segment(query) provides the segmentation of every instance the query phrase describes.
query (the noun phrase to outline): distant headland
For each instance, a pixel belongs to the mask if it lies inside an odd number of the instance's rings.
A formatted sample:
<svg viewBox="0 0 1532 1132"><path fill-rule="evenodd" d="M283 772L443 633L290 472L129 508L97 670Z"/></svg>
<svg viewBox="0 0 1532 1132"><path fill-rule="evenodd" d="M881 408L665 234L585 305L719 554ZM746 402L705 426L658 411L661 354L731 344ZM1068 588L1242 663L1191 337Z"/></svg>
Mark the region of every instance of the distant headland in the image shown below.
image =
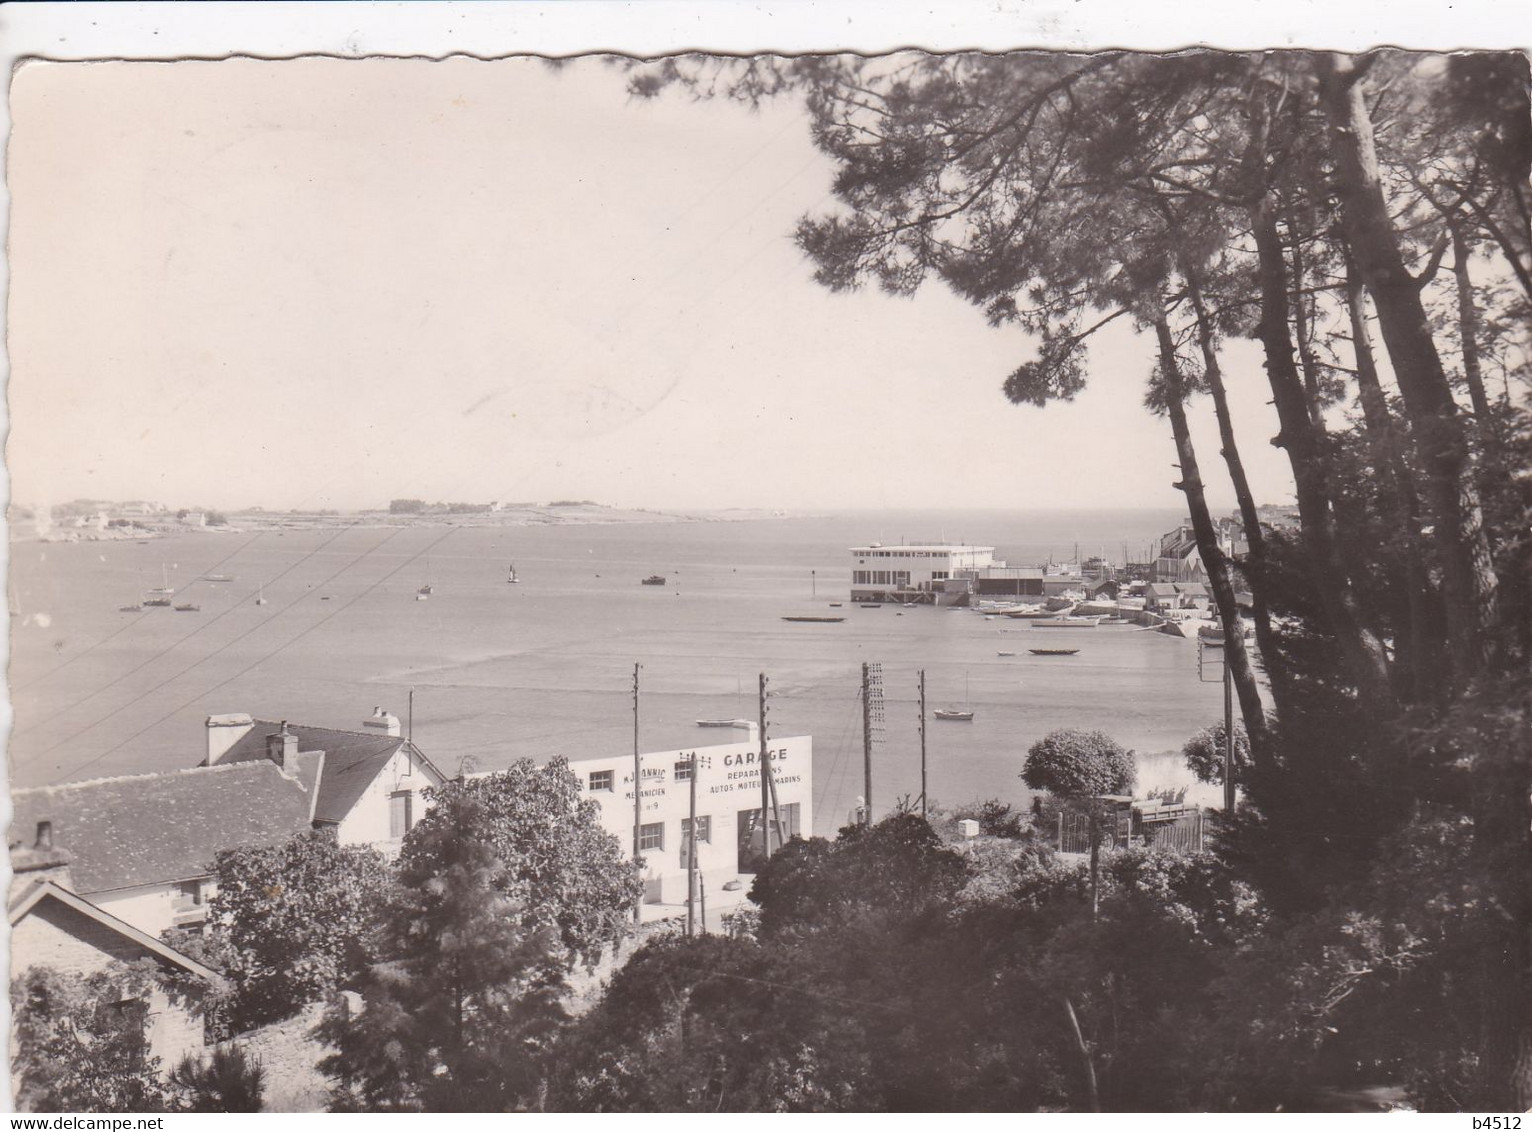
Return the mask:
<svg viewBox="0 0 1532 1132"><path fill-rule="evenodd" d="M225 511L200 507L179 508L156 502L79 500L45 507L12 504L7 513L10 540L61 542L137 540L193 533L235 533L268 530L334 529L343 527L466 526L479 527L748 521L786 516L787 512L755 509L728 509L713 511L674 511L614 507L587 500L557 500L548 502L430 503L417 499L395 499L385 508L345 511L329 509L268 510L260 507Z"/></svg>

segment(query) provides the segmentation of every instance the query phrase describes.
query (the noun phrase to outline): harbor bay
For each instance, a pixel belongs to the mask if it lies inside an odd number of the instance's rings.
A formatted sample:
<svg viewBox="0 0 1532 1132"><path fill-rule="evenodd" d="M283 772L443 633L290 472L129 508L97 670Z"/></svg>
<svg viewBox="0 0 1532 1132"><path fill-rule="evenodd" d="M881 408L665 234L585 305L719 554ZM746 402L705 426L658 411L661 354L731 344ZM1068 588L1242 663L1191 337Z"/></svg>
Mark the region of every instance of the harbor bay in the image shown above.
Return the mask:
<svg viewBox="0 0 1532 1132"><path fill-rule="evenodd" d="M11 683L15 720L8 761L13 787L177 769L199 761L206 716L230 711L352 729L377 706L407 717L415 739L447 772L498 770L521 758L632 756L634 663L640 664L639 742L649 752L717 742L696 720L758 717L758 674L768 676L768 734L813 736L814 833L833 834L864 791L859 676L862 662L881 664L886 710L874 747L873 811L880 816L920 791L917 673L926 671L928 778L931 800L950 805L993 796L1023 806L1030 798L1017 773L1028 745L1057 727L1100 728L1138 752L1141 786L1187 785L1180 744L1221 714L1221 687L1199 680L1195 643L1126 625L1040 632L1023 622L932 606L859 608L847 600L853 545L953 537L991 545L1014 565L1102 553L1110 559L1177 523L1175 511L870 513L717 522L512 526L356 526L185 534L139 542L14 542ZM121 611L125 601L165 580L188 610ZM973 711L971 723L934 720L942 708ZM842 622L787 622L782 617L832 615ZM1072 655L1033 655L1028 646L1080 650Z"/></svg>

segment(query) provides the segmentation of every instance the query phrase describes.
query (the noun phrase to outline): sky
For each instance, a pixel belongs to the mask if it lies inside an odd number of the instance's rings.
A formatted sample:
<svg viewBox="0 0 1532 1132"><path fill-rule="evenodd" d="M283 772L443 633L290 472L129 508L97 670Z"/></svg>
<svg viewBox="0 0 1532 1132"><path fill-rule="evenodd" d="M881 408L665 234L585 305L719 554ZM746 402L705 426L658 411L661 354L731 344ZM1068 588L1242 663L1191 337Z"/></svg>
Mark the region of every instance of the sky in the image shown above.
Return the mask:
<svg viewBox="0 0 1532 1132"><path fill-rule="evenodd" d="M446 501L585 499L649 509L1179 506L1170 429L1139 405L1153 343L1118 322L1092 348L1088 390L1073 403L1040 409L1007 404L1000 383L1034 348L1021 331L988 327L980 312L933 283L912 299L824 291L790 237L798 217L830 207L831 164L812 147L802 106L786 101L753 113L734 104L629 97L622 71L595 57L552 68L535 59L318 59L24 64L12 86L9 466L14 501L37 506L77 499L153 499L175 506L355 509L407 496ZM1225 358L1236 425L1258 501L1288 502L1292 486L1255 345L1231 342ZM1208 402L1194 403L1195 437L1214 509L1232 509Z"/></svg>

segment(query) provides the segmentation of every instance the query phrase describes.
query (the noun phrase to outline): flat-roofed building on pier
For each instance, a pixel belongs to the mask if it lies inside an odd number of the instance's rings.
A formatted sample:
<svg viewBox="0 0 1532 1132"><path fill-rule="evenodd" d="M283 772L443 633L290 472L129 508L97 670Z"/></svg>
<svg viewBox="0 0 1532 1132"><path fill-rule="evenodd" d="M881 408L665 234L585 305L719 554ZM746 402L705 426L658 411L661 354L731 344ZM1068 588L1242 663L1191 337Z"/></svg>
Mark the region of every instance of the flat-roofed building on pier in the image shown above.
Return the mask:
<svg viewBox="0 0 1532 1132"><path fill-rule="evenodd" d="M956 588L949 583L971 578L978 572L995 565L994 547L939 543L933 544L868 545L849 549L853 559L850 595L852 601L879 601L937 603L939 595L957 590L966 594L970 588L966 581Z"/></svg>

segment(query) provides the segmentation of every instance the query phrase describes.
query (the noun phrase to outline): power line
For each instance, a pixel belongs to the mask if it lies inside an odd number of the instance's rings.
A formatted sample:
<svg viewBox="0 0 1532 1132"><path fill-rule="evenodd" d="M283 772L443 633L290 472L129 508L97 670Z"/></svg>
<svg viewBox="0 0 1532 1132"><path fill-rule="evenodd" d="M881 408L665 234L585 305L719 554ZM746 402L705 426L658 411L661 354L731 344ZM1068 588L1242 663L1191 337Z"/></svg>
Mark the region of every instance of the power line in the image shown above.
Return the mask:
<svg viewBox="0 0 1532 1132"><path fill-rule="evenodd" d="M91 699L103 693L147 667L155 663L177 649L183 644L215 625L224 618L230 615L237 609L241 608L250 595L246 594L246 599L242 599L227 609L204 622L200 623L193 631L178 639L154 655L146 659L106 684L66 705L46 718L29 723L27 726L18 728L14 731L13 737L27 734L50 723ZM262 582L261 586L274 583L287 575L309 560L323 551L345 533L359 524L360 520L341 528L336 534L294 562L274 577ZM298 599L286 606L281 610L275 611L275 615L279 615L288 609L305 595L301 595ZM241 638L246 634L242 634L229 642L230 645ZM378 546L389 540L384 539ZM362 556L366 557L366 553L371 553L371 549ZM201 663L200 659L193 664ZM208 655L216 655L216 652ZM251 629L246 632L255 631ZM225 562L230 559L225 558ZM208 659L204 656L203 660ZM255 541L254 537L251 542Z"/></svg>
<svg viewBox="0 0 1532 1132"><path fill-rule="evenodd" d="M71 775L95 765L113 753L190 705L200 698L215 692L276 656L376 589L455 532L457 528L451 528L391 571L272 651L252 662L244 668L209 688L199 692L95 757L70 771Z"/></svg>
<svg viewBox="0 0 1532 1132"><path fill-rule="evenodd" d="M139 624L139 621L129 621L116 631L98 641L51 669L22 684L15 685L14 691L25 690L45 680ZM234 551L210 567L207 572L214 572L231 561L256 541L262 532L258 532ZM177 641L171 648L201 631L218 618L215 617L212 621L200 626L191 633Z"/></svg>
<svg viewBox="0 0 1532 1132"><path fill-rule="evenodd" d="M167 677L145 691L135 696L124 705L96 718L86 725L50 746L35 756L30 761L40 760L60 747L84 734L107 719L112 715L144 699L163 688L167 685L238 643L246 637L272 623L275 618L268 618L232 638L211 652L197 659L179 671ZM376 551L395 537L405 528L399 528L349 562L341 566L329 576L324 579L321 585L327 584L335 578L358 565ZM280 616L306 597L306 593L300 595L277 612L275 616ZM335 614L348 607L352 603L348 601L338 607L325 617L315 624L321 624ZM414 558L408 559L387 576L390 577ZM140 670L144 665L140 665L132 671ZM113 683L126 678L131 672ZM449 530L446 534L451 534L453 530ZM370 586L363 594L370 591ZM307 557L316 552L311 552Z"/></svg>

